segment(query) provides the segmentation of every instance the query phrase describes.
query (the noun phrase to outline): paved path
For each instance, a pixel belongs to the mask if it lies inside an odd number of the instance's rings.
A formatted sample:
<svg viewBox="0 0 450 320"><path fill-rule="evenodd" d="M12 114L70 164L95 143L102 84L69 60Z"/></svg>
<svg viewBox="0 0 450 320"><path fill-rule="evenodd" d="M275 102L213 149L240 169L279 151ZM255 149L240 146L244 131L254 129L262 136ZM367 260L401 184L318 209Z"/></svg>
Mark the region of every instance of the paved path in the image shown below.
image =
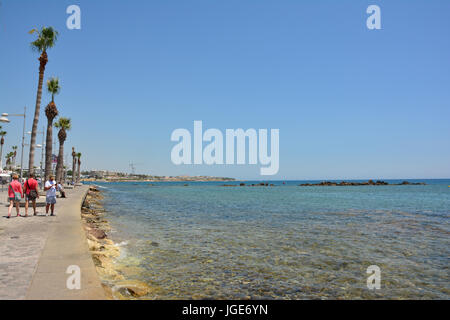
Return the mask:
<svg viewBox="0 0 450 320"><path fill-rule="evenodd" d="M12 218L6 219L7 212L6 201L6 193L0 191L0 299L105 299L104 293L99 280L87 246L84 231L81 224L80 209L82 200L87 190L87 185L70 190L66 190L67 199L59 199L55 209L56 217L44 216L45 208L38 208L38 215L25 218L15 216L15 210L12 214ZM81 290L68 290L66 284L67 279L70 275L65 273L69 265L78 265L81 270ZM25 209L21 208L22 215Z"/></svg>

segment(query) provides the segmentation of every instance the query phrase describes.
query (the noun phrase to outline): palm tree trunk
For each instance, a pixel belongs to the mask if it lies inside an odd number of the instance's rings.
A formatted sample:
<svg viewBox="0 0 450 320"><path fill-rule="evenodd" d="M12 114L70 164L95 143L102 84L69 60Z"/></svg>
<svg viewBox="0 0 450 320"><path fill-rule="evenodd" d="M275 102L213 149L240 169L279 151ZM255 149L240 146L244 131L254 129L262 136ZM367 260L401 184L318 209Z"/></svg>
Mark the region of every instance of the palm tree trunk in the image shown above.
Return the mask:
<svg viewBox="0 0 450 320"><path fill-rule="evenodd" d="M36 102L35 111L31 134L30 148L29 157L29 173L34 173L34 160L37 129L39 119L41 99L42 93L43 80L44 78L45 66L48 60L46 51L44 51L39 59L40 63L39 73L39 77L37 95Z"/></svg>
<svg viewBox="0 0 450 320"><path fill-rule="evenodd" d="M71 156L73 157L72 170L72 184L76 183L75 182L75 177L76 161L75 156Z"/></svg>
<svg viewBox="0 0 450 320"><path fill-rule="evenodd" d="M45 181L47 181L52 173L52 123L54 121L51 121L49 119L47 127L46 144L45 166Z"/></svg>
<svg viewBox="0 0 450 320"><path fill-rule="evenodd" d="M77 179L77 183L81 182L80 181L80 167L81 163L79 159L78 162L78 166Z"/></svg>
<svg viewBox="0 0 450 320"><path fill-rule="evenodd" d="M63 162L64 146L64 142L62 142L60 141L59 151L56 169L56 176L57 182L62 181L63 175Z"/></svg>

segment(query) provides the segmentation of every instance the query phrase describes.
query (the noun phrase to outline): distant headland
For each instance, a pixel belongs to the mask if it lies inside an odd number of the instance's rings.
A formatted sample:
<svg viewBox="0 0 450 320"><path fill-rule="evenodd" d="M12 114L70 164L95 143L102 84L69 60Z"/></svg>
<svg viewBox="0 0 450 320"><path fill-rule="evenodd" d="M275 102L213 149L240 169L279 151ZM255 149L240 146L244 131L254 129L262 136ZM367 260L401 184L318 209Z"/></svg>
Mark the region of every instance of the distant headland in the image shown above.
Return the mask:
<svg viewBox="0 0 450 320"><path fill-rule="evenodd" d="M101 170L96 170L94 171L88 171L82 172L82 181L109 182L182 182L189 181L193 182L198 181L235 181L235 178L224 177L202 176L190 176L186 175L176 176L161 176L142 174L127 173L111 171Z"/></svg>

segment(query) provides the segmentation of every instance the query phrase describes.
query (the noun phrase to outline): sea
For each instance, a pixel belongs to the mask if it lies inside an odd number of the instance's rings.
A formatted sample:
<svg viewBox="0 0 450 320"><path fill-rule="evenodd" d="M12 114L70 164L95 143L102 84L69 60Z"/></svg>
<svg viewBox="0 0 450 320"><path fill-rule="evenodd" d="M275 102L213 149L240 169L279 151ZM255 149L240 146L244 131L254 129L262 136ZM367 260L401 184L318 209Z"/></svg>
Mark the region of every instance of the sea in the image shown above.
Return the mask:
<svg viewBox="0 0 450 320"><path fill-rule="evenodd" d="M450 180L407 180L411 182L425 182L425 185L349 186L324 186L300 187L301 183L316 183L320 181L267 181L270 186L248 186L262 181L203 182L126 182L96 183L104 193L105 216L112 228L109 236L121 249L121 255L115 262L139 270L125 277L145 282L154 289L145 299L450 299ZM399 183L404 180L384 180L390 184Z"/></svg>

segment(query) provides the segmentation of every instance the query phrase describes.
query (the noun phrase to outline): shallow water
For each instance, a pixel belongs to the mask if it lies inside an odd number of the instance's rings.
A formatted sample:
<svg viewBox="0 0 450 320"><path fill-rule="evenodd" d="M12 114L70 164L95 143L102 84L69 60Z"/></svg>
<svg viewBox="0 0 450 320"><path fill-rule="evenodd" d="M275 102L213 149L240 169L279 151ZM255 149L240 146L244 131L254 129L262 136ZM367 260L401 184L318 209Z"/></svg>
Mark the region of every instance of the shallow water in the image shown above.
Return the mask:
<svg viewBox="0 0 450 320"><path fill-rule="evenodd" d="M427 182L427 186L360 186L338 187L298 187L299 181L286 183L274 182L274 187L225 187L220 183L162 183L104 183L106 216L113 229L111 237L117 243L125 241L124 252L118 263L142 267L142 272L128 276L148 282L155 290L146 298L169 299L199 299L203 298L224 299L264 298L275 299L356 299L360 298L417 299L450 299L449 263L450 243L450 180L419 180ZM369 290L366 284L368 276L366 270L371 264L381 267L381 290Z"/></svg>

